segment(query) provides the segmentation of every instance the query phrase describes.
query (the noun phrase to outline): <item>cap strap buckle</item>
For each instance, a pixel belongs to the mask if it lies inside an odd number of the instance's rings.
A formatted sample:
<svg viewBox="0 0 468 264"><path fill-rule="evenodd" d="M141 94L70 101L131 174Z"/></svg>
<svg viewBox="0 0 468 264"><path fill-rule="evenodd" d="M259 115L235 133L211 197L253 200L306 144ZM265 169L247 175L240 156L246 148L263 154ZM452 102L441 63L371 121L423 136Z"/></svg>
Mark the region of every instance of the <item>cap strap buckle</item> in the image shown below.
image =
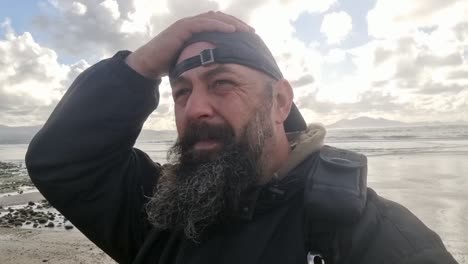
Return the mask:
<svg viewBox="0 0 468 264"><path fill-rule="evenodd" d="M213 49L206 49L202 51L199 56L200 56L200 61L202 66L204 66L208 64L214 63L215 61Z"/></svg>

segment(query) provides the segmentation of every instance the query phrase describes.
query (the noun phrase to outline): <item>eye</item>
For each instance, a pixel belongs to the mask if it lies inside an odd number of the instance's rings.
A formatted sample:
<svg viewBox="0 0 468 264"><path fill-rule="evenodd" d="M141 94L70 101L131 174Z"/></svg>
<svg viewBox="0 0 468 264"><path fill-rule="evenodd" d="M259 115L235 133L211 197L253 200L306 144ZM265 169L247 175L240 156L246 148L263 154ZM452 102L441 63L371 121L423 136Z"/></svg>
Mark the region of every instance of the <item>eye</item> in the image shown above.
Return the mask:
<svg viewBox="0 0 468 264"><path fill-rule="evenodd" d="M173 97L175 101L182 97L183 96L190 94L191 90L192 89L186 88L179 88L181 89L177 89L173 95Z"/></svg>
<svg viewBox="0 0 468 264"><path fill-rule="evenodd" d="M233 81L225 79L221 79L213 82L212 88L219 89L231 89L236 86L236 83Z"/></svg>

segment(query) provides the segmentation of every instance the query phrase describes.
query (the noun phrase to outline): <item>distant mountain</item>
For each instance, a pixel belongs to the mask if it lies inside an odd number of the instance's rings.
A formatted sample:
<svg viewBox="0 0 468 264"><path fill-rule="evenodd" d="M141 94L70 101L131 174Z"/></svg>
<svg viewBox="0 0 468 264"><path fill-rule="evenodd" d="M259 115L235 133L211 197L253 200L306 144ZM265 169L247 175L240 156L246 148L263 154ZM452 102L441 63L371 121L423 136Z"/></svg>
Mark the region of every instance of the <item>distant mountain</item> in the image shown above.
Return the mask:
<svg viewBox="0 0 468 264"><path fill-rule="evenodd" d="M137 140L137 141L142 142L152 142L159 141L157 142L164 141L171 141L171 142L175 140L177 136L177 132L173 130L161 130L155 131L157 130L151 130L145 129L143 130L142 130Z"/></svg>
<svg viewBox="0 0 468 264"><path fill-rule="evenodd" d="M38 132L41 127L42 126L29 126L15 127L11 127L3 125L0 125L0 144L28 144L31 140L34 135Z"/></svg>
<svg viewBox="0 0 468 264"><path fill-rule="evenodd" d="M12 127L6 126L0 124L0 144L29 144L34 135L38 132L41 126L32 126ZM150 130L142 130L139 136L138 141L144 142L159 141L171 141L175 140L176 136L176 132L171 130L164 130L160 131Z"/></svg>
<svg viewBox="0 0 468 264"><path fill-rule="evenodd" d="M375 127L391 127L406 126L410 125L407 123L381 118L375 119L377 118L363 117L357 117L359 118L351 119L343 119L336 122L332 124L327 126L329 128L354 128Z"/></svg>
<svg viewBox="0 0 468 264"><path fill-rule="evenodd" d="M353 119L343 119L336 122L325 127L330 128L362 128L385 127L405 127L412 126L410 127L423 126L457 126L461 125L464 126L468 125L468 122L460 120L461 121L446 122L442 121L422 122L415 122L409 123L392 120L381 118L360 117Z"/></svg>
<svg viewBox="0 0 468 264"><path fill-rule="evenodd" d="M454 125L468 125L468 122L459 121L457 122L442 122L438 121L432 122L428 122L408 123L380 118L361 117L353 119L344 119L340 120L335 123L325 126L328 128L360 128L383 127L393 127L416 126L431 126ZM33 126L11 127L0 124L0 144L29 144L34 135L38 132L41 126ZM177 132L173 130L152 130L146 129L141 131L137 141L141 143L146 142L174 141L177 136Z"/></svg>

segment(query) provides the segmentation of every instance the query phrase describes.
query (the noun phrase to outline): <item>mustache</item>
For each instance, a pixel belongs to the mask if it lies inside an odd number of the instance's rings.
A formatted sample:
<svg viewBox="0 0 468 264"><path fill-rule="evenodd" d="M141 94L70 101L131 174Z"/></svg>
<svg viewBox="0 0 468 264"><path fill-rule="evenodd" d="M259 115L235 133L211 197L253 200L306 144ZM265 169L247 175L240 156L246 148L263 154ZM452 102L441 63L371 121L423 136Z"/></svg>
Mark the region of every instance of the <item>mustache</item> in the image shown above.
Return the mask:
<svg viewBox="0 0 468 264"><path fill-rule="evenodd" d="M211 140L220 142L224 144L232 143L235 136L233 128L227 124L210 124L206 122L202 121L203 122L193 122L189 123L186 129L184 134L180 137L177 144L181 147L182 151L187 151L191 149L197 142Z"/></svg>

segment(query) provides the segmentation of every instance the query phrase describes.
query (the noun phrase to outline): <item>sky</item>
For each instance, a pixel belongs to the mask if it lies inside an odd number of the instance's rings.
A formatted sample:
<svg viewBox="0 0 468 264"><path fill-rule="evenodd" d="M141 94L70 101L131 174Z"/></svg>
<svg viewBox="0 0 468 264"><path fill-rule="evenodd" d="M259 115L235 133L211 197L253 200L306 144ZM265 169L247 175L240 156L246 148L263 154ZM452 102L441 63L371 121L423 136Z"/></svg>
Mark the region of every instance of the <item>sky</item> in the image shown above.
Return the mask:
<svg viewBox="0 0 468 264"><path fill-rule="evenodd" d="M142 0L33 0L11 1L2 0L0 4L0 124L11 126L41 125L45 122L57 103L73 81L83 70L121 50L135 50L178 19L211 10L218 10L237 16L253 26L272 51L285 77L293 85L295 96L294 100L308 122L332 123L340 119L364 116L411 122L441 121L446 122L468 121L468 15L468 0L319 0ZM160 88L161 99L159 106L147 120L144 128L159 129L174 129L173 103L168 82L165 78Z"/></svg>

